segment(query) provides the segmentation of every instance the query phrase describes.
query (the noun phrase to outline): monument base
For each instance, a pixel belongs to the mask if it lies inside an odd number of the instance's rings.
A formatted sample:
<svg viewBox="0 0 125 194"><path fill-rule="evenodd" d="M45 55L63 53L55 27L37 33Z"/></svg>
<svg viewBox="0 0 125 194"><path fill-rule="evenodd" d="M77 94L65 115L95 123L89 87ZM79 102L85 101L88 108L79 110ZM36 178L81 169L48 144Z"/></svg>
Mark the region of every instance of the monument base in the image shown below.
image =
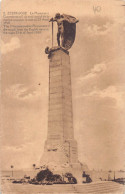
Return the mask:
<svg viewBox="0 0 125 194"><path fill-rule="evenodd" d="M77 163L68 163L60 164L56 164L52 162L48 163L49 164L45 163L47 164L43 163L42 167L40 164L41 170L43 170L47 168L51 171L54 173L52 174L58 174L62 176L62 177L67 173L71 173L73 176L74 177L77 179L77 183L80 184L83 182L83 176L82 178L83 171L88 171L88 167L79 162Z"/></svg>
<svg viewBox="0 0 125 194"><path fill-rule="evenodd" d="M53 172L55 174L59 174L62 176L66 173L70 173L76 178L78 183L82 183L82 177L83 171L88 171L88 169L87 165L80 163L77 158L78 158L76 154L76 158L72 158L71 155L72 155L72 151L74 151L75 151L77 155L77 145L75 140L69 140L63 141L57 140L59 141L53 141L47 140L45 143L44 152L42 157L40 163L41 170L47 168ZM73 147L73 150L72 149Z"/></svg>

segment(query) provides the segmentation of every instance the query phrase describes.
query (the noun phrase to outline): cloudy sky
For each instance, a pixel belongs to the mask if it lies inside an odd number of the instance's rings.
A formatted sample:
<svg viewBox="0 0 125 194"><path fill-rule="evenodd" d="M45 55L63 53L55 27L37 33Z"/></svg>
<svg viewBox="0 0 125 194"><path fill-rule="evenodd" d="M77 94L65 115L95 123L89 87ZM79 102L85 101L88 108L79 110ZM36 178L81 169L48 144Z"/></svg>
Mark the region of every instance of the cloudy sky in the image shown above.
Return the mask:
<svg viewBox="0 0 125 194"><path fill-rule="evenodd" d="M57 12L73 15L80 20L77 26L77 31L75 43L70 50L70 55L72 78L73 108L75 138L78 142L79 160L88 164L89 169L125 169L125 99L125 57L124 53L125 49L125 26L124 22L125 12L124 1L114 0L109 1L105 0L68 0L59 0L5 0L2 3L2 11L33 11L48 12L51 18ZM44 52L45 46L51 46L51 25L48 31L44 31L39 35L2 35L1 49L2 57L2 124L1 139L2 147L1 151L2 155L2 169L8 169L12 163L17 169L22 168L29 168L34 163L38 164L43 152L44 144L47 135L48 83L49 62L47 56ZM95 6L101 6L101 12L94 12ZM56 23L54 29L56 32Z"/></svg>

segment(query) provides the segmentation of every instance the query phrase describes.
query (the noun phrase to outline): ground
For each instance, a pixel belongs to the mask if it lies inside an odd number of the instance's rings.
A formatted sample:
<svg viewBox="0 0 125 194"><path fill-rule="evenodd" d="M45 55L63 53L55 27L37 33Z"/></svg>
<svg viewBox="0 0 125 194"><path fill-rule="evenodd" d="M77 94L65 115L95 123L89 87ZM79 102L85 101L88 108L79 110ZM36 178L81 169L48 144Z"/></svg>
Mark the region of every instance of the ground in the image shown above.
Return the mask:
<svg viewBox="0 0 125 194"><path fill-rule="evenodd" d="M118 194L123 194L125 191L125 186L121 185L121 184L110 181L92 182L94 183L84 184L74 184L76 185L71 184L61 185L62 184L48 185L41 185L23 184L15 184L10 181L11 180L4 179L3 181L2 179L1 191L2 189L2 194L39 194L37 193L42 194L48 193L51 194L64 194L68 193L72 194L75 193L88 194L86 193L92 194L90 193L97 194L102 194L106 193L111 194L115 193Z"/></svg>

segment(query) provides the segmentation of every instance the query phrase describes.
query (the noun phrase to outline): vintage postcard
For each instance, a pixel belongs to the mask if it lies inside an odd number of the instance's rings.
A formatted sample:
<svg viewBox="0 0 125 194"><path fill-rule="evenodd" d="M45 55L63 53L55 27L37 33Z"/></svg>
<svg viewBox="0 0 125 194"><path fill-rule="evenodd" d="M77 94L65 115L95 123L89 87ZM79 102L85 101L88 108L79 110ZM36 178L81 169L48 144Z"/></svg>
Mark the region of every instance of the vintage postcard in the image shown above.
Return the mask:
<svg viewBox="0 0 125 194"><path fill-rule="evenodd" d="M0 143L1 147L0 152L1 157L0 161L1 165L0 170L0 192L3 194L10 194L64 193L79 193L83 194L92 193L96 194L105 193L109 194L114 193L121 194L125 193L125 82L125 0L0 0L1 10L1 99L1 122Z"/></svg>

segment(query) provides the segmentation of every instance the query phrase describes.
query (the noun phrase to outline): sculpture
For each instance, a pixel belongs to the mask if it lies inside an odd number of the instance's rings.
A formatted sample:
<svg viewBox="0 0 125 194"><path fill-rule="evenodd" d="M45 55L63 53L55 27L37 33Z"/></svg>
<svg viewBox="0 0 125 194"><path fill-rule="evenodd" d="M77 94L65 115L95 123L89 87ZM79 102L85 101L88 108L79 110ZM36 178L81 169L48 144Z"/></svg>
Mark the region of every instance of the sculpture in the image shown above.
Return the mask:
<svg viewBox="0 0 125 194"><path fill-rule="evenodd" d="M78 21L75 17L68 15L64 14L60 15L60 13L57 13L54 18L51 18L50 21L53 24L54 21L56 21L58 26L57 38L58 46L64 47L66 50L70 49L73 44L75 39L76 29L76 24ZM60 37L61 39L61 45L60 42Z"/></svg>

